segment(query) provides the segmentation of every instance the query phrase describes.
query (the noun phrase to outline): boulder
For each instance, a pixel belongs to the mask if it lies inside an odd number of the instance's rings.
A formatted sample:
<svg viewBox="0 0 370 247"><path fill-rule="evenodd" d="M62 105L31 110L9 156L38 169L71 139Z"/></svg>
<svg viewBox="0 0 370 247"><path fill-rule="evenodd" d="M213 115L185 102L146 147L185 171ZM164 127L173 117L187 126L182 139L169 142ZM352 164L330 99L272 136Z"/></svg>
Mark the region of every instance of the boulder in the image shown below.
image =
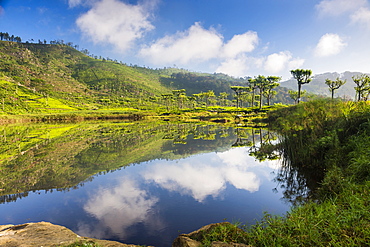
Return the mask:
<svg viewBox="0 0 370 247"><path fill-rule="evenodd" d="M129 245L113 241L101 240L79 236L72 231L62 226L52 224L48 222L39 222L37 223L27 223L19 225L0 225L0 246L5 247L32 247L41 246L45 247L60 246L66 246L77 242L84 243L95 243L102 247L133 247L136 245Z"/></svg>
<svg viewBox="0 0 370 247"><path fill-rule="evenodd" d="M200 241L201 241L203 235L211 232L213 228L214 228L220 225L230 224L232 224L228 222L225 222L221 223L216 223L207 225L195 231L188 234L182 234L177 237L174 241L172 245L172 247L198 247L202 245ZM216 241L212 242L211 246L214 247L250 247L252 246L244 244L238 243L228 243Z"/></svg>

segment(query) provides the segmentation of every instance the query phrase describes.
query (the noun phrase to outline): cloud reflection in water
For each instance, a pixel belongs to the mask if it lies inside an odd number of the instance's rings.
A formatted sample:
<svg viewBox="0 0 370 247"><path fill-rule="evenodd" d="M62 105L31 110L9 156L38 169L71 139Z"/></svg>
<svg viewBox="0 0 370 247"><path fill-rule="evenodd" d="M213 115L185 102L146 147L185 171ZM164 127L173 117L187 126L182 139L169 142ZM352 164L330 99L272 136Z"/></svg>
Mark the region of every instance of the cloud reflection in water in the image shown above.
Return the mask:
<svg viewBox="0 0 370 247"><path fill-rule="evenodd" d="M154 183L170 191L174 191L184 195L189 195L199 202L203 202L208 196L217 197L226 187L227 183L229 183L238 189L243 189L252 192L258 191L261 183L260 178L250 169L258 165L260 169L267 166L263 165L269 162L261 163L256 162L248 153L245 148L236 148L225 152L207 154L191 157L186 159L169 162L159 162L145 170L142 175L146 180Z"/></svg>
<svg viewBox="0 0 370 247"><path fill-rule="evenodd" d="M238 189L256 193L259 189L263 179L270 177L272 169L276 167L276 163L266 162L259 163L249 156L246 148L235 148L221 153L211 153L193 156L185 159L169 161L159 160L153 161L149 164L143 164L138 170L134 167L130 167L122 171L124 175L119 175L120 182L114 188L101 188L94 194L90 198L84 206L84 210L99 220L99 224L95 226L80 223L79 234L97 237L118 236L123 239L134 233L130 227L138 223L145 223L145 231L155 234L156 230L165 228L165 219L160 219L160 215L152 213L155 205L159 202L159 198L150 194L144 189L154 185L166 190L193 197L197 201L203 203L207 197L220 198L228 183Z"/></svg>
<svg viewBox="0 0 370 247"><path fill-rule="evenodd" d="M94 195L93 194L84 206L84 210L99 220L99 224L92 229L85 224L80 224L78 233L82 235L93 236L99 238L110 236L118 236L123 239L130 236L129 227L139 222L147 224L155 224L154 228L160 228L161 222L152 218L156 217L150 214L151 208L158 202L158 198L150 195L144 190L140 189L136 182L130 179L124 178L116 187L109 189L100 188Z"/></svg>

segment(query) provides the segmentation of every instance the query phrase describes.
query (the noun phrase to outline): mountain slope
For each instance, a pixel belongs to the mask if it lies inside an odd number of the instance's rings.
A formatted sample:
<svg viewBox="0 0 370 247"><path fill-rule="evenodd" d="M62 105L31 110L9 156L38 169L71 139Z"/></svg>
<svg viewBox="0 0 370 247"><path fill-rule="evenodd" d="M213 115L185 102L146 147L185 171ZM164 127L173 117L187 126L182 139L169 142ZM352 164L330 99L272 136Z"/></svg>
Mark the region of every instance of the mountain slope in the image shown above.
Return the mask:
<svg viewBox="0 0 370 247"><path fill-rule="evenodd" d="M171 92L168 88L161 85L158 77L137 72L134 68L111 61L96 59L87 56L71 47L64 45L27 44L3 41L0 44L0 77L13 83L31 90L35 93L62 100L66 103L75 107L88 108L94 108L108 103L111 104L120 105L138 97L139 94L144 98L151 96Z"/></svg>

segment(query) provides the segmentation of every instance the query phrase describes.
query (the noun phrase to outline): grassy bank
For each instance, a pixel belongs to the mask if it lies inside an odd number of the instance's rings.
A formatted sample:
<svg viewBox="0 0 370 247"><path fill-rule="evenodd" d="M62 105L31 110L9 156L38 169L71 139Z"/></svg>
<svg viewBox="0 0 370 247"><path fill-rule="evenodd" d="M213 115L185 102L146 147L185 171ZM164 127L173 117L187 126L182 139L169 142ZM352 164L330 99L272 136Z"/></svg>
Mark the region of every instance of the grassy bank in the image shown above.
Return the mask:
<svg viewBox="0 0 370 247"><path fill-rule="evenodd" d="M204 121L226 123L230 122L235 124L235 122L248 125L259 124L265 121L267 112L283 107L284 106L279 104L272 106L266 106L261 109L257 108L215 107L201 107L190 109L177 109L169 111L159 107L148 110L143 110L132 108L113 108L90 110L78 110L62 111L45 110L44 112L28 113L0 114L0 124L14 123L39 122L66 121L80 121L104 119L126 119L135 120L150 119L155 120L159 119L168 121L173 120L188 122L195 121Z"/></svg>
<svg viewBox="0 0 370 247"><path fill-rule="evenodd" d="M83 111L77 111L58 113L46 113L32 114L10 115L4 115L0 116L0 124L15 123L40 122L75 121L97 120L102 119L126 119L139 120L145 118L145 116L152 115L152 113L144 111L132 110L121 110L101 110L91 111L87 110Z"/></svg>
<svg viewBox="0 0 370 247"><path fill-rule="evenodd" d="M251 226L239 226L234 225L217 229L203 237L203 244L208 245L213 241L234 242L245 243L254 246L369 246L370 242L370 128L370 106L365 102L341 102L320 100L280 109L269 114L271 125L281 136L281 142L275 146L283 158L283 166L280 179L283 183L285 190L284 194L287 199L296 205L291 211L282 217L266 214L262 220ZM241 228L243 231L236 230Z"/></svg>

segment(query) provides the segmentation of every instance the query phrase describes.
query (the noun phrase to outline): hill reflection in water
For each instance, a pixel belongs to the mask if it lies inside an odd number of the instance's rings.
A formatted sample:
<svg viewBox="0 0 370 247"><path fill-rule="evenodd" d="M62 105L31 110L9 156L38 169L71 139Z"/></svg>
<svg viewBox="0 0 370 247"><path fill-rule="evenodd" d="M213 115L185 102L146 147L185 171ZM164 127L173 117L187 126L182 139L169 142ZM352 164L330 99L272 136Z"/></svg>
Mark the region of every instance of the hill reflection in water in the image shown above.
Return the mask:
<svg viewBox="0 0 370 247"><path fill-rule="evenodd" d="M69 126L63 134L55 135L45 143L30 147L19 155L2 164L4 168L2 174L8 172L5 183L9 185L17 185L17 181L11 179L11 165L22 168L22 175L29 174L23 181L34 181L16 188L22 194L27 196L20 200L11 200L7 203L0 205L0 224L18 224L31 221L48 221L68 227L80 235L142 245L169 246L179 233L186 233L197 229L204 225L225 220L249 223L262 217L264 210L276 214L284 214L290 207L281 200L282 194L273 189L278 186L273 181L279 162L267 161L260 162L250 155L251 150L259 145L259 138L269 132L263 130L241 129L236 130L230 127L181 124L149 125L141 123L130 124ZM30 158L37 169L27 171L19 162L26 157ZM5 192L13 192L14 188L3 188L3 197L18 195ZM57 147L74 146L73 152L69 149L67 154ZM19 179L21 175L14 173L14 178ZM23 164L30 166L28 160ZM54 193L43 193L48 190Z"/></svg>

